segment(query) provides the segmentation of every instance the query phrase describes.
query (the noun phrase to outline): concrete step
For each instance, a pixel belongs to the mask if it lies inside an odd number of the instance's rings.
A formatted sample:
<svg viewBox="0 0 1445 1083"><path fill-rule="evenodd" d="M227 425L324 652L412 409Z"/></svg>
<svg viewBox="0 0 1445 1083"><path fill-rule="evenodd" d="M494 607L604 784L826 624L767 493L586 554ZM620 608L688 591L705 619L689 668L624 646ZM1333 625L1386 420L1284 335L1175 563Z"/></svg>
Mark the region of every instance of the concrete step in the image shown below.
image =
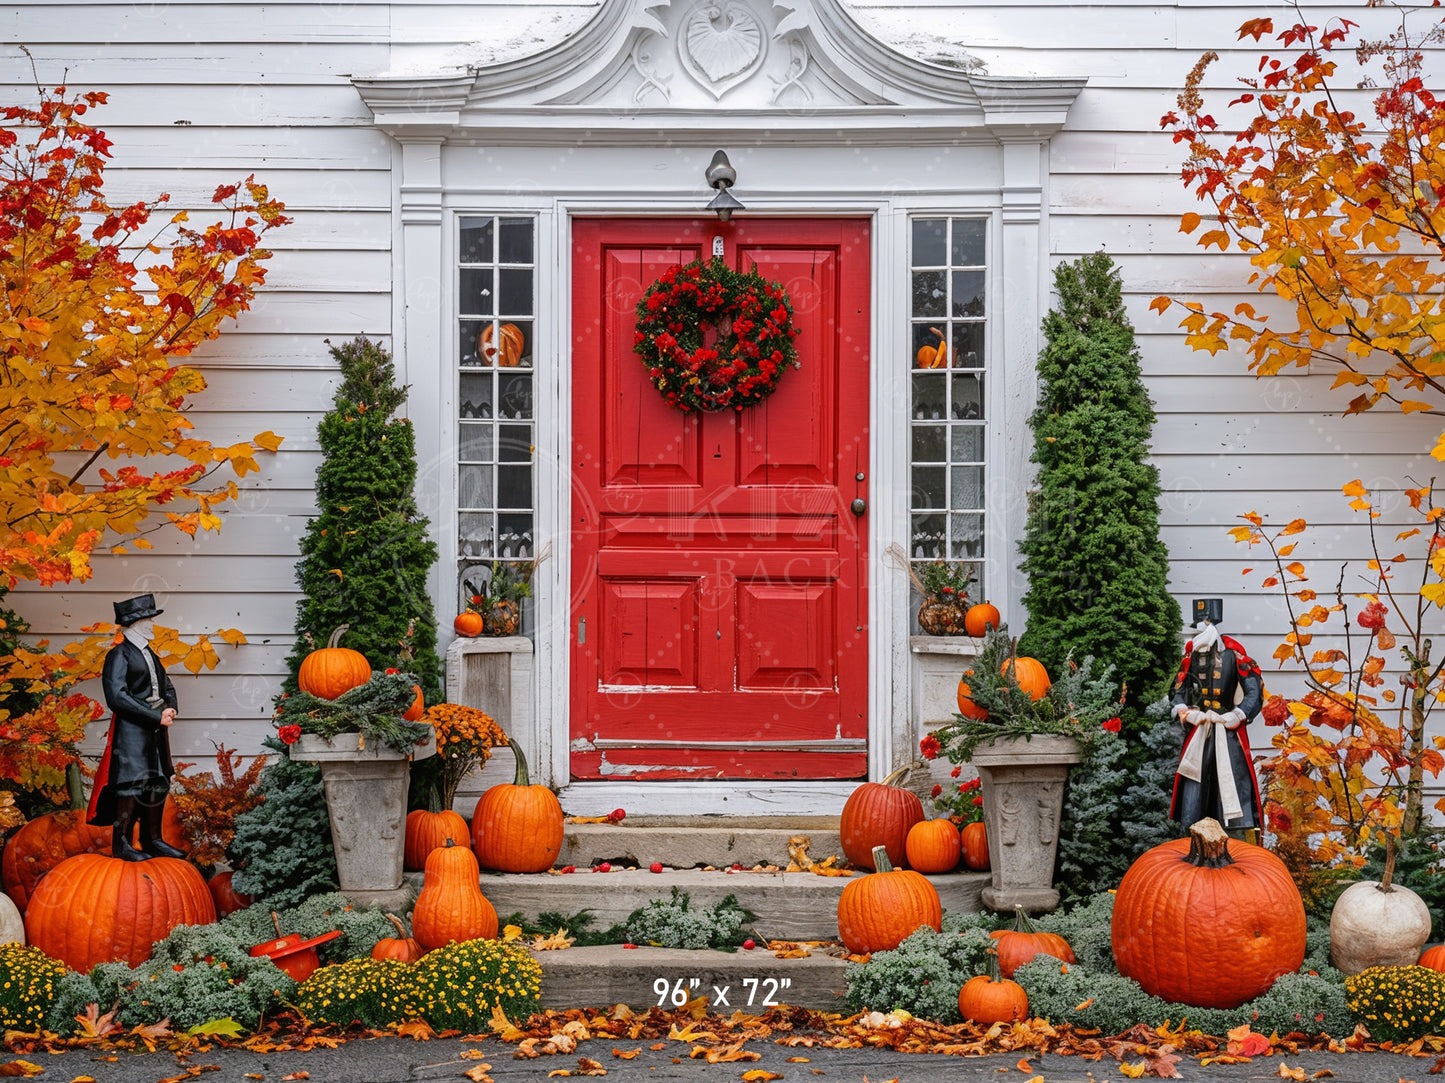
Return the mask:
<svg viewBox="0 0 1445 1083"><path fill-rule="evenodd" d="M676 1007L688 997L709 997L709 1007L725 1015L736 1009L759 1014L774 1005L788 1005L823 1011L844 1012L845 960L815 949L806 958L780 959L764 948L731 952L653 948L626 949L613 945L533 953L543 969L541 1005L544 1009L605 1008L620 1003L641 1011L656 1006Z"/></svg>
<svg viewBox="0 0 1445 1083"><path fill-rule="evenodd" d="M729 867L736 863L748 867L771 864L786 868L789 863L789 840L797 836L808 838L808 854L817 862L835 854L841 864L842 854L837 817L724 818L720 817L664 818L628 817L618 824L566 824L559 865L590 866L603 862L649 866L656 861L673 868Z"/></svg>
<svg viewBox="0 0 1445 1083"><path fill-rule="evenodd" d="M653 900L670 898L673 886L689 894L692 907L713 907L729 894L758 916L752 927L759 939L824 940L837 938L836 910L839 896L852 878L777 871L733 871L666 868L656 875L645 868L615 868L605 874L580 865L574 873L509 874L482 872L480 888L502 918L517 912L532 920L544 911L570 915L585 909L594 915L591 928L601 930L625 920L631 912ZM944 910L978 911L981 907L980 892L991 880L987 872L962 872L927 877L939 892ZM408 881L419 891L423 874L407 873Z"/></svg>

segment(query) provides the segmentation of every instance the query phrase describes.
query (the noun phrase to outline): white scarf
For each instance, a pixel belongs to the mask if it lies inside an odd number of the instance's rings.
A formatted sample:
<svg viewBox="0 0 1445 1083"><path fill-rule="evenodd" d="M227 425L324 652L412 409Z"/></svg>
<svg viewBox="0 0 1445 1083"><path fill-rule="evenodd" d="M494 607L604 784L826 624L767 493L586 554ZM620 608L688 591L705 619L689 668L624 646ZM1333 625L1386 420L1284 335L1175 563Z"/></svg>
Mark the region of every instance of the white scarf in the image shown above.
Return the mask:
<svg viewBox="0 0 1445 1083"><path fill-rule="evenodd" d="M1196 726L1186 746L1178 768L1178 774L1197 783L1201 782L1206 748L1217 732L1228 733L1224 723L1214 712L1205 712L1205 717ZM1224 736L1215 741L1216 776L1225 823L1242 818L1243 814L1229 759L1229 749ZM1220 636L1213 623L1201 622L1198 633L1192 641L1193 659L1201 653L1219 649Z"/></svg>

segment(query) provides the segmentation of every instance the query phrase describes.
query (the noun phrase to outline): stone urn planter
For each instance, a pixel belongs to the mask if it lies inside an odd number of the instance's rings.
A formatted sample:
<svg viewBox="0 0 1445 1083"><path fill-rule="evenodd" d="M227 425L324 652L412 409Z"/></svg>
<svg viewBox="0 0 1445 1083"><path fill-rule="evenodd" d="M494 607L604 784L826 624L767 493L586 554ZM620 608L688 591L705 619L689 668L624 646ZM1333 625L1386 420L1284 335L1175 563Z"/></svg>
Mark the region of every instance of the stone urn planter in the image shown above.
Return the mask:
<svg viewBox="0 0 1445 1083"><path fill-rule="evenodd" d="M981 892L983 904L996 912L1012 912L1018 905L1031 912L1047 912L1057 908L1061 897L1052 883L1064 791L1070 767L1083 759L1079 744L1070 736L1036 735L1029 739L1001 739L979 743L970 761L979 771L992 880Z"/></svg>
<svg viewBox="0 0 1445 1083"><path fill-rule="evenodd" d="M313 762L321 769L338 869L339 891L359 903L394 909L405 905L411 892L402 885L406 809L410 762L435 754L434 737L416 747L410 754L401 753L380 742L368 741L360 733L342 733L330 739L305 733L291 747L290 756L299 762Z"/></svg>

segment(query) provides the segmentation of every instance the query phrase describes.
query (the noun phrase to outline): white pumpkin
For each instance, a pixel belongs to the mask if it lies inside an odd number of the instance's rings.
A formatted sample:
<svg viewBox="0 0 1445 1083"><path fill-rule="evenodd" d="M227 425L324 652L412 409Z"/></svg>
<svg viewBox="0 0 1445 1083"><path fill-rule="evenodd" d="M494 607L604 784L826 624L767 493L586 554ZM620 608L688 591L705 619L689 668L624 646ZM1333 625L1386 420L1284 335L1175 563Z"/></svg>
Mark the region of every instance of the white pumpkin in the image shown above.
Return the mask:
<svg viewBox="0 0 1445 1083"><path fill-rule="evenodd" d="M14 901L6 894L0 892L0 943L17 942L22 945L26 944L26 939L23 919Z"/></svg>
<svg viewBox="0 0 1445 1083"><path fill-rule="evenodd" d="M1415 964L1431 932L1431 916L1427 906L1416 893L1395 883L1383 891L1378 881L1360 881L1347 888L1339 897L1331 914L1330 929L1330 957L1333 965L1347 975L1353 975L1373 966L1409 966Z"/></svg>

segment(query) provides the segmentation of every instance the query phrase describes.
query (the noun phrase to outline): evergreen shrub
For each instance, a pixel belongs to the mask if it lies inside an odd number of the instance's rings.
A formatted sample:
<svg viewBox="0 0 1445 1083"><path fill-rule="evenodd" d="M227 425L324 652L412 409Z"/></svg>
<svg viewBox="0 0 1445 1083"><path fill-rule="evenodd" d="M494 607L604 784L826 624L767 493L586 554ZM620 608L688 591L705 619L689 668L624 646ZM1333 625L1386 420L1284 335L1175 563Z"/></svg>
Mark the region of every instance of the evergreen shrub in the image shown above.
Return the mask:
<svg viewBox="0 0 1445 1083"><path fill-rule="evenodd" d="M256 807L235 817L235 834L227 852L228 860L235 871L232 882L236 891L252 896L263 913L295 907L309 896L336 888L337 872L327 807L319 766L289 759L289 747L270 735L262 743L277 755L263 770L257 788L262 800Z"/></svg>

